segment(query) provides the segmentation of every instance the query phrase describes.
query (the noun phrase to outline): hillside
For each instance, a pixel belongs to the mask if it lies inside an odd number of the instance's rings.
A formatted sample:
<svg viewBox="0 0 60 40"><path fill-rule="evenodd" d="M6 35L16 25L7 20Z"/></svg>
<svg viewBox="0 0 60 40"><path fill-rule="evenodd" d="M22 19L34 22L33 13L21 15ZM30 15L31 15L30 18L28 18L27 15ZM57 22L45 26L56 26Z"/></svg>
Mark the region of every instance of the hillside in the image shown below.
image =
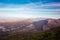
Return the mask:
<svg viewBox="0 0 60 40"><path fill-rule="evenodd" d="M58 26L54 28L52 28L49 30L48 30L41 32L35 33L37 32L25 32L27 33L21 32L15 32L12 36L12 33L9 37L7 34L4 38L0 37L0 40L60 40L60 25L58 28Z"/></svg>
<svg viewBox="0 0 60 40"><path fill-rule="evenodd" d="M16 30L27 31L31 31L29 30L36 31L40 31L38 32L43 31L44 31L54 27L54 26L60 26L60 20L58 19L46 19L40 18L42 19L38 18L34 19L36 18L32 19L28 19L20 20L20 19L12 22L13 19L10 19L10 21L6 22L8 20L6 19L5 18L4 22L1 22L0 20L0 27L1 31L6 31L11 32ZM52 25L53 27L51 27ZM15 20L15 19L14 18L14 20ZM2 20L2 21L3 21L3 20ZM6 21L5 21L5 20L6 20Z"/></svg>
<svg viewBox="0 0 60 40"><path fill-rule="evenodd" d="M13 22L12 21L10 22L9 21L7 22L4 20L5 22L0 22L0 38L1 40L5 40L6 39L6 40L28 40L31 39L31 40L34 40L35 38L38 38L36 40L38 40L40 37L41 36L45 38L46 35L48 34L46 32L50 32L50 33L48 33L49 37L50 37L50 35L52 36L54 36L54 35L56 36L56 34L54 34L55 33L55 30L57 32L59 31L60 32L59 28L60 28L60 19L39 19L39 18L38 19L25 19L25 20L21 20L20 19L18 21L15 21ZM52 32L53 34L50 34ZM52 38L51 40L53 40ZM39 36L39 35L41 35ZM30 38L30 37L32 37ZM46 35L45 35L46 34ZM45 35L45 36L44 35ZM37 36L37 37L36 37ZM39 36L39 37L38 36ZM54 38L55 39L55 38ZM42 39L41 39L42 40ZM44 40L44 39L43 39ZM48 40L48 39L47 39Z"/></svg>

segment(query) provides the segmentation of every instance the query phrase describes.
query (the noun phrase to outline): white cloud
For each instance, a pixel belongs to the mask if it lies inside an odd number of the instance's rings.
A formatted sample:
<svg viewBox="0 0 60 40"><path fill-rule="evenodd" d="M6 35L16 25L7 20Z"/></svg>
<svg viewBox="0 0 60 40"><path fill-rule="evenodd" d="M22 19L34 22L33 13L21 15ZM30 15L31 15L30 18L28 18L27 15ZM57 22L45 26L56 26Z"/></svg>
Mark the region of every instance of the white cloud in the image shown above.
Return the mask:
<svg viewBox="0 0 60 40"><path fill-rule="evenodd" d="M44 7L49 6L60 6L60 3L49 3L41 6L46 6Z"/></svg>
<svg viewBox="0 0 60 40"><path fill-rule="evenodd" d="M11 4L6 4L0 3L0 5L3 5L0 7L0 17L21 17L19 18L24 17L28 18L31 17L40 17L40 14L49 13L59 13L60 11L60 9L44 9L41 7L50 7L54 6L52 7L59 6L60 6L60 3L55 3L45 4L35 3L31 3L23 5L19 5ZM4 7L1 7L3 6L4 4ZM45 16L44 15L44 17L45 17Z"/></svg>

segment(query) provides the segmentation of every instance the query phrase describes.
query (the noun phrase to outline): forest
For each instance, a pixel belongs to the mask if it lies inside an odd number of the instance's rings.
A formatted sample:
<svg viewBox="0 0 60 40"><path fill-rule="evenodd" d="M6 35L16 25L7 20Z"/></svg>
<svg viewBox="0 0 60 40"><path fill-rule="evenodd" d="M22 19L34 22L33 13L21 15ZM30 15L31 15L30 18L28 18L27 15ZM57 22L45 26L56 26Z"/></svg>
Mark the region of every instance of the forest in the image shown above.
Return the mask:
<svg viewBox="0 0 60 40"><path fill-rule="evenodd" d="M17 31L14 33L9 35L8 33L5 33L5 35L0 36L0 40L60 40L60 26L59 26L52 28L48 30L41 32L35 32L31 31L27 32L17 32Z"/></svg>

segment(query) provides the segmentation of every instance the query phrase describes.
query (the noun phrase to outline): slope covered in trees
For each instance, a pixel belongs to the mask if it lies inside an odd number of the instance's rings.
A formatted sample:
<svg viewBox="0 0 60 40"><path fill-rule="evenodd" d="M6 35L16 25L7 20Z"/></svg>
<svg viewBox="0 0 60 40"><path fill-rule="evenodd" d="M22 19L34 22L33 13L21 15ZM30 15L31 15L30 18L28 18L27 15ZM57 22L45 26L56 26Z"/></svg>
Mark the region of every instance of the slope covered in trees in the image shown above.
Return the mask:
<svg viewBox="0 0 60 40"><path fill-rule="evenodd" d="M1 36L0 39L1 40L60 40L60 27L58 26L54 28L51 28L51 29L41 32L35 32L31 31L27 32L17 32L17 31L14 33L10 35L6 35L6 36L2 38Z"/></svg>

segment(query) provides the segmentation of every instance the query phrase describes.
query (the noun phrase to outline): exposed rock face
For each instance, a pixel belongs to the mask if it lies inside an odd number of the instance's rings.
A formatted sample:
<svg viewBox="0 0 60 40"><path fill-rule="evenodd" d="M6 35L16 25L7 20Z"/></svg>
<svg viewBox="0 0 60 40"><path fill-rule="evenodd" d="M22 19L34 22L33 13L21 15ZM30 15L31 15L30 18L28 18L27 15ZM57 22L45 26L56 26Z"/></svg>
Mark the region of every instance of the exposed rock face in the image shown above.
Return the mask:
<svg viewBox="0 0 60 40"><path fill-rule="evenodd" d="M49 29L55 26L60 26L60 20L56 19L44 19L46 20L41 20L33 22L34 25L38 32L39 31L44 31Z"/></svg>
<svg viewBox="0 0 60 40"><path fill-rule="evenodd" d="M46 20L42 20L34 22L33 23L35 27L38 31L43 31L43 25L45 25L49 22Z"/></svg>

